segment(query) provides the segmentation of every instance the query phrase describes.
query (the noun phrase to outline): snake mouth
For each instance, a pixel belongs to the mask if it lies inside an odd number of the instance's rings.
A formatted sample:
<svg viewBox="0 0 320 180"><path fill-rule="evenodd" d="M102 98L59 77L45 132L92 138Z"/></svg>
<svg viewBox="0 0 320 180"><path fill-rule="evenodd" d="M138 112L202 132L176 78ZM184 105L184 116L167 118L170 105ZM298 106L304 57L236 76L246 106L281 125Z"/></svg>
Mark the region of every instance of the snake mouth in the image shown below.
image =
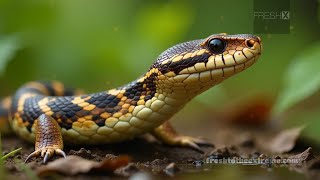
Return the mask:
<svg viewBox="0 0 320 180"><path fill-rule="evenodd" d="M257 61L261 54L262 46L260 42L255 42L248 47L243 49L240 51L236 51L232 54L224 54L212 56L209 57L207 62L196 63L196 64L190 67L186 68L181 71L173 78L177 83L192 84L204 84L208 83L210 84L214 82L218 83L225 79L234 75L246 69L252 65Z"/></svg>
<svg viewBox="0 0 320 180"><path fill-rule="evenodd" d="M253 57L245 62L239 64L226 66L217 68L209 69L202 71L197 71L194 67L194 72L190 72L185 74L181 73L172 78L177 82L181 82L187 84L193 84L219 82L236 74L246 69L255 63L258 59L260 55L261 54L257 54L257 55Z"/></svg>

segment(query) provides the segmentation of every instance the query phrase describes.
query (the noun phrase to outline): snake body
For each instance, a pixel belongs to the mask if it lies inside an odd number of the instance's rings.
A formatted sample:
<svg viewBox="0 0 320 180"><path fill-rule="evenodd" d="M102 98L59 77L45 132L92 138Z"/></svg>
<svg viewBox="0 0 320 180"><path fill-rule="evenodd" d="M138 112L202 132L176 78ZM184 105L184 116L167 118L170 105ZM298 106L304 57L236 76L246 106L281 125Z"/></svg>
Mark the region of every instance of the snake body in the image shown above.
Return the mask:
<svg viewBox="0 0 320 180"><path fill-rule="evenodd" d="M194 97L202 92L249 67L256 62L262 52L261 39L256 36L245 34L237 35L215 34L206 38L187 42L176 45L163 52L152 65L148 71L139 78L126 85L106 91L90 94L78 95L59 82L41 82L37 81L28 83L19 88L11 98L1 102L0 109L0 117L4 120L8 120L14 132L24 139L34 142L38 130L34 124L40 115L44 114L56 121L61 128L61 132L64 142L76 144L102 144L123 141L151 131L159 126L169 119Z"/></svg>

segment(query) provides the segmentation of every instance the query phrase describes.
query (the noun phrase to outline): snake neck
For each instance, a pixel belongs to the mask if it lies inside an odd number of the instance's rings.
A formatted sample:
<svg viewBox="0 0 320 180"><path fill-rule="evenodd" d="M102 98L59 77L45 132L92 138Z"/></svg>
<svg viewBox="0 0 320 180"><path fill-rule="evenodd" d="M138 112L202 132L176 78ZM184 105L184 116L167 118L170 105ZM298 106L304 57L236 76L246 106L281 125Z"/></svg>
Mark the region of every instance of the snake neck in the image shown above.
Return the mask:
<svg viewBox="0 0 320 180"><path fill-rule="evenodd" d="M156 68L151 68L148 72L136 80L128 84L117 89L123 92L123 95L134 101L133 103L137 105L144 105L150 100L154 101L158 99L164 100L166 104L170 104L176 106L174 107L179 107L183 106L194 97L207 89L212 86L212 83L203 85L204 84L197 84L189 83L188 87L184 86L180 86L178 82L172 78L166 77ZM114 92L117 93L122 93L120 92Z"/></svg>
<svg viewBox="0 0 320 180"><path fill-rule="evenodd" d="M161 124L172 116L181 109L187 103L193 98L200 93L213 86L215 82L197 83L190 83L186 86L179 82L175 79L163 75L157 68L152 68L140 78L126 85L121 87L114 90L111 90L107 93L113 94L118 97L122 97L123 103L129 103L134 106L134 110L132 112L132 116L140 120L147 121L152 121L152 128L153 128Z"/></svg>

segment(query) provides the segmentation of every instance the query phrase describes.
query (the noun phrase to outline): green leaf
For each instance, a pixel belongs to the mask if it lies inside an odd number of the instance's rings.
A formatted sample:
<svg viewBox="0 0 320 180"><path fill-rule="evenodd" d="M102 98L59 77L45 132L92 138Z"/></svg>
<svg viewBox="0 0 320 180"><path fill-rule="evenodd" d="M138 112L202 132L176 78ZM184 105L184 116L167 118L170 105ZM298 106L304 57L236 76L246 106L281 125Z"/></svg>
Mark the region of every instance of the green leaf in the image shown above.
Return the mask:
<svg viewBox="0 0 320 180"><path fill-rule="evenodd" d="M9 61L13 58L16 53L16 51L20 48L19 41L17 36L8 36L0 38L0 76L3 74L6 67Z"/></svg>
<svg viewBox="0 0 320 180"><path fill-rule="evenodd" d="M9 157L13 156L18 152L22 150L22 148L17 148L19 149L16 149L1 157L1 160L5 160Z"/></svg>
<svg viewBox="0 0 320 180"><path fill-rule="evenodd" d="M316 43L309 48L301 52L297 57L293 59L293 63L289 65L287 72L284 78L284 83L285 85L283 90L280 94L275 105L273 110L273 114L277 114L282 112L286 110L294 105L310 96L320 89L320 43Z"/></svg>

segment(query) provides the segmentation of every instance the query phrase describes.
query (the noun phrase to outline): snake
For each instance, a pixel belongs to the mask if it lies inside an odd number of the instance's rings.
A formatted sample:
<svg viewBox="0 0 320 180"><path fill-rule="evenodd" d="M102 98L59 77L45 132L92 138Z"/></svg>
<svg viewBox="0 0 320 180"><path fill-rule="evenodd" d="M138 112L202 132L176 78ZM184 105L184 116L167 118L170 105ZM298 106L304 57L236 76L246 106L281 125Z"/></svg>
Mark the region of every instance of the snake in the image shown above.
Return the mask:
<svg viewBox="0 0 320 180"><path fill-rule="evenodd" d="M42 81L32 81L21 86L12 96L2 99L0 103L0 124L7 122L12 130L21 138L35 144L35 151L28 155L25 161L38 156L44 157L44 164L55 154L67 157L62 148L66 144L94 145L114 143L128 140L143 134L150 133L165 144L192 148L201 151L200 145L209 143L203 139L182 135L176 132L168 120L196 96L236 74L243 71L255 63L261 55L262 49L262 43L260 37L249 34L243 34L229 35L225 33L211 35L205 38L185 42L172 46L160 54L153 63L146 73L126 85L109 90L90 94L83 94L73 89L66 87L59 81L46 82Z"/></svg>

